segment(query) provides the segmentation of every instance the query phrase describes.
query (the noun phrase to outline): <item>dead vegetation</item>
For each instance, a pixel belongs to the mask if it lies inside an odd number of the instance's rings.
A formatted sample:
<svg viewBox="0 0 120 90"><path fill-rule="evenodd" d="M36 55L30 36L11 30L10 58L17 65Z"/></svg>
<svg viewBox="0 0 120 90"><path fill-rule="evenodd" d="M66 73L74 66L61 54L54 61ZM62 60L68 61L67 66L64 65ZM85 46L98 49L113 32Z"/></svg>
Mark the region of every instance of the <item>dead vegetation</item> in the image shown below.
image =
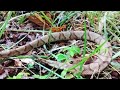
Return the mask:
<svg viewBox="0 0 120 90"><path fill-rule="evenodd" d="M106 11L82 11L84 12L76 11L36 11L32 12L22 11L13 11L15 12L9 11L1 11L0 14L0 30L1 28L0 35L1 39L0 40L0 51L5 50L9 50L26 44L36 39L48 34L52 32L59 32L72 30L75 31L83 30L85 29L93 32L98 33L106 38L110 38L109 41L111 43L113 51L113 54L111 62L102 72L88 76L83 76L80 74L76 74L76 75L70 72L64 72L63 70L57 69L48 65L40 61L44 60L51 60L59 62L59 61L62 62L68 59L68 58L71 59L71 65L75 60L77 64L82 58L82 57L84 50L84 46L86 43L86 55L91 53L91 51L94 51L96 47L99 47L93 42L89 41L85 42L81 40L79 40L57 41L57 42L46 44L40 47L32 49L32 50L28 52L18 56L12 57L2 60L0 67L0 78L3 79L56 79L60 78L71 79L81 79L85 78L90 79L119 79L120 77L120 51L120 18L120 12ZM95 56L91 57L91 59L90 57L86 63L92 63L93 58L95 58ZM86 25L84 23L85 21Z"/></svg>

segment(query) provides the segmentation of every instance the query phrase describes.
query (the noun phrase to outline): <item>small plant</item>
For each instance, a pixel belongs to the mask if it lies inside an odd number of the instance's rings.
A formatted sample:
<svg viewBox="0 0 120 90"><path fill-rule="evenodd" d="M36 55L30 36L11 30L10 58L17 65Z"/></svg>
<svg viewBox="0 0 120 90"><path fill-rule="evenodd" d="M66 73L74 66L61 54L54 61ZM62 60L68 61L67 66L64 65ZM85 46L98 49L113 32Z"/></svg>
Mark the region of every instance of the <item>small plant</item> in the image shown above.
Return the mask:
<svg viewBox="0 0 120 90"><path fill-rule="evenodd" d="M57 61L59 61L59 62L67 59L67 55L60 53L56 55Z"/></svg>
<svg viewBox="0 0 120 90"><path fill-rule="evenodd" d="M66 54L58 53L60 54L55 55L55 56L57 60L57 61L61 62L62 61L69 60L69 58L74 56L75 55L80 54L80 48L78 46L74 45L72 45L72 46L64 48L63 50L64 52L67 51ZM63 77L67 75L67 71L65 70L64 69L61 73L62 78Z"/></svg>
<svg viewBox="0 0 120 90"><path fill-rule="evenodd" d="M78 46L74 45L73 46L65 48L63 51L67 51L68 55L70 55L72 57L77 54L80 54L80 48Z"/></svg>
<svg viewBox="0 0 120 90"><path fill-rule="evenodd" d="M63 51L67 51L67 55L60 53L55 56L58 62L59 61L60 62L61 61L69 59L69 57L72 57L77 54L80 54L80 48L77 46L74 45L72 46L66 48L65 47Z"/></svg>

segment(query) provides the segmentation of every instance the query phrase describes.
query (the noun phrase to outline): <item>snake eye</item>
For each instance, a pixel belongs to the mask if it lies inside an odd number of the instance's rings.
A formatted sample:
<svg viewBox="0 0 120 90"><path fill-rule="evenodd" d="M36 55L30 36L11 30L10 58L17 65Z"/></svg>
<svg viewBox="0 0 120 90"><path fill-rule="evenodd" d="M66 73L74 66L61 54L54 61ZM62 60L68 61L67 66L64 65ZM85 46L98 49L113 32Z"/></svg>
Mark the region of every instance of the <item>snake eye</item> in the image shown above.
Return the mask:
<svg viewBox="0 0 120 90"><path fill-rule="evenodd" d="M71 64L73 64L73 61L68 62Z"/></svg>

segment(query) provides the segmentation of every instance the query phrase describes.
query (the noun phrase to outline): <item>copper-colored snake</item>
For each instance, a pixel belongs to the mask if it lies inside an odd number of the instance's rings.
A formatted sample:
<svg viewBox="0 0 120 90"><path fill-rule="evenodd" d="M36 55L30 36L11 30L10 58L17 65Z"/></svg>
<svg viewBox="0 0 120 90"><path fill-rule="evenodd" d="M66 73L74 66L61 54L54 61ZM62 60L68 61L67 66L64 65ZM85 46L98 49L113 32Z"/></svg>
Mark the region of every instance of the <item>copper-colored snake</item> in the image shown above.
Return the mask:
<svg viewBox="0 0 120 90"><path fill-rule="evenodd" d="M27 52L34 48L38 47L45 44L45 43L58 41L63 40L68 40L79 39L83 39L84 33L84 31L68 31L64 32L59 32L53 33L49 35L46 35L27 44L23 46L21 46L15 49L13 49L6 51L1 51L0 54L0 59L5 58L12 56L14 56L22 54ZM84 71L83 69L82 75L90 75L94 73L97 73L101 71L110 63L112 56L112 51L111 44L108 42L106 42L100 50L100 54L99 52L98 57L93 63L91 63L83 66ZM99 45L105 42L105 40L102 36L98 34L93 32L87 31L87 40L88 40L92 41L98 44ZM46 60L47 61L43 61L46 63L57 68L64 69L72 66L74 64L66 64L62 66L61 65L62 63L56 61ZM77 70L79 69L74 69Z"/></svg>

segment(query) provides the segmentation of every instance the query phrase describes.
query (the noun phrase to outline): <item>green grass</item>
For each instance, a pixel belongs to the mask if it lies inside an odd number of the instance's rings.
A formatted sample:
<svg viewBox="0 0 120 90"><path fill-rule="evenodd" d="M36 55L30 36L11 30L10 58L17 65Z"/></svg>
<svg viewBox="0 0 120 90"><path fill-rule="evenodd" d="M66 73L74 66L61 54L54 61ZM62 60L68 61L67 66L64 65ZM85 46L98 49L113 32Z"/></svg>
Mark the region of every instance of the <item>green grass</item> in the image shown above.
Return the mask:
<svg viewBox="0 0 120 90"><path fill-rule="evenodd" d="M87 44L87 40L86 29L86 23L84 19L84 46L83 57L85 57Z"/></svg>
<svg viewBox="0 0 120 90"><path fill-rule="evenodd" d="M71 27L71 23L67 23L70 21L74 18L75 18L78 13L81 15L79 16L77 16L77 17L81 17L82 14L83 16L86 15L87 15L90 22L90 25L95 29L93 30L97 33L99 25L98 26L94 21L94 17L97 17L98 19L98 24L100 23L101 18L104 18L104 21L102 30L100 32L104 37L105 35L106 41L108 40L112 43L117 41L120 42L120 29L118 27L120 24L119 18L120 14L120 12L104 11L85 11L81 12L73 11L61 11L58 16L51 21L50 21L49 17L47 17L43 11L40 11L41 16L51 24L51 26L61 26L65 24L67 25L67 29L65 30L69 30L72 26ZM35 75L35 77L39 79L53 77L52 75L54 74L56 76L60 78L65 79L65 74L66 76L67 72L77 67L80 67L80 71L76 76L75 74L75 78L79 79L83 79L83 77L81 75L82 70L83 66L88 59L89 58L98 52L106 42L98 46L97 47L95 50L91 50L91 49L87 47L87 38L86 34L87 28L86 29L87 25L88 24L84 23L84 32L85 30L84 37L84 43L83 50L82 55L83 53L82 61L68 69L62 71L61 75L60 75L51 69L47 68L43 65L39 63L35 63L47 70L49 73L44 76L40 75ZM7 15L6 20L4 22L0 22L1 27L0 28L0 38L1 38L5 31L7 25L9 21L15 18L19 18L19 16L15 16L11 18L13 12L11 11L9 11ZM112 60L113 61L120 56L120 47L115 44L113 48L113 52L114 54L112 58ZM34 32L39 33L39 32L43 34L47 32L52 33L48 31L42 30L20 30L17 32ZM54 57L57 61L56 55L58 54L58 57L60 53L58 53L54 54L48 50L46 49L49 48L44 45L45 53L52 55L49 57ZM114 68L116 64L117 67L119 67L119 65L118 63L114 63L112 62L112 64ZM85 57L85 55L88 50L90 53L88 57ZM21 40L15 43L11 48L18 44L22 39ZM20 21L20 23L24 23L24 19L23 17ZM66 59L64 58L65 52L62 57L60 54L60 58ZM55 11L51 11L52 14L54 14L57 12ZM15 32L18 30L10 30ZM20 57L27 58L23 56L22 56ZM28 56L28 58L32 58L30 57ZM42 56L45 57L45 55ZM49 59L48 56L47 58ZM5 48L4 46L3 48Z"/></svg>
<svg viewBox="0 0 120 90"><path fill-rule="evenodd" d="M9 11L7 15L7 17L4 23L0 28L0 39L2 35L3 35L6 28L6 24L7 25L10 18L11 18L12 12L13 11Z"/></svg>
<svg viewBox="0 0 120 90"><path fill-rule="evenodd" d="M50 18L45 15L43 11L40 11L44 18L54 27L55 26L51 20L50 22Z"/></svg>
<svg viewBox="0 0 120 90"><path fill-rule="evenodd" d="M58 21L57 26L61 26L69 21L72 17L76 15L76 12L72 12L72 11L69 12L61 11L61 13L57 16L53 22L55 24L58 19Z"/></svg>

